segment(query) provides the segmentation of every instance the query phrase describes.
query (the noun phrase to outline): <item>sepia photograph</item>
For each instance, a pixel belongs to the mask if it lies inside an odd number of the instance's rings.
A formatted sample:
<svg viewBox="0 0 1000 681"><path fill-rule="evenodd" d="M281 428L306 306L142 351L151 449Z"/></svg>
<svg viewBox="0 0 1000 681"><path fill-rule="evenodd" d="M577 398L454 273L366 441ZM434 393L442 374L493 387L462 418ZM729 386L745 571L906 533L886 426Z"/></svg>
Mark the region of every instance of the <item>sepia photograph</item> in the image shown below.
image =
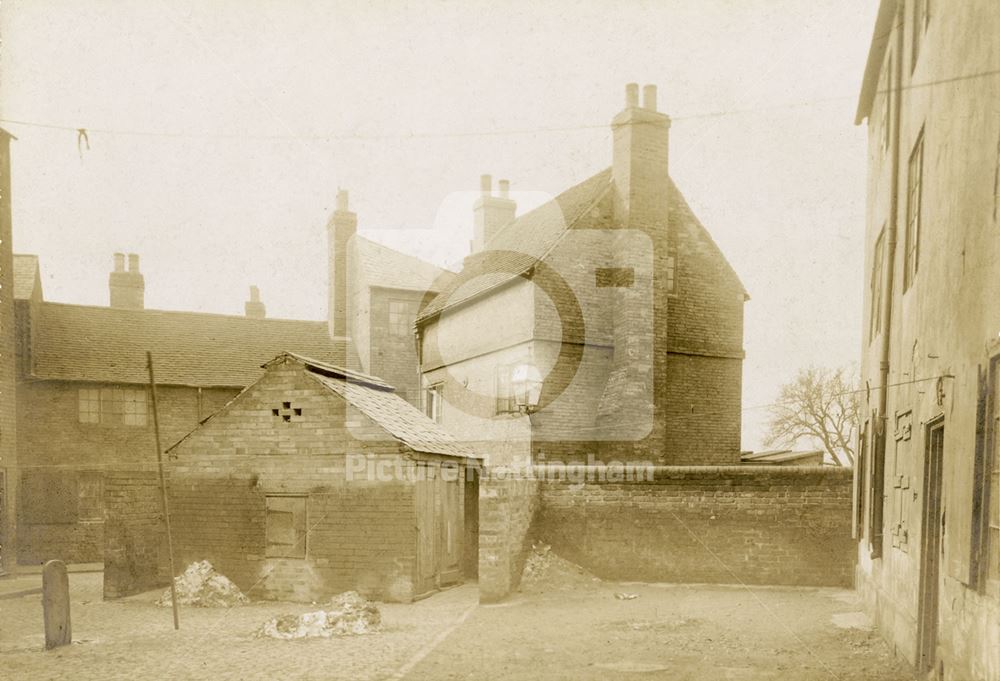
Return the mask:
<svg viewBox="0 0 1000 681"><path fill-rule="evenodd" d="M1000 2L996 0L1 0L0 5L0 680L589 681L1000 681Z"/></svg>

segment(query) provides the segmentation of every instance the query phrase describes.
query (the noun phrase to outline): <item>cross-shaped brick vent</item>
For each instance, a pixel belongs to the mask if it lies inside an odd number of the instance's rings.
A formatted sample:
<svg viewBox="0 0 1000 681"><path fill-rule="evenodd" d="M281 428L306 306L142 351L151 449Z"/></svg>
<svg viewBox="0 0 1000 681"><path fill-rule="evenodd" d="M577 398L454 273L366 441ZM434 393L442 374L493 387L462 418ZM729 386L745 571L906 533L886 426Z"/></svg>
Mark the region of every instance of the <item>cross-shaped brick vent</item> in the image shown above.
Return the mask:
<svg viewBox="0 0 1000 681"><path fill-rule="evenodd" d="M292 420L292 416L302 416L302 408L293 408L291 402L282 402L282 407L272 409L272 414L277 417L281 417L284 422L289 422Z"/></svg>

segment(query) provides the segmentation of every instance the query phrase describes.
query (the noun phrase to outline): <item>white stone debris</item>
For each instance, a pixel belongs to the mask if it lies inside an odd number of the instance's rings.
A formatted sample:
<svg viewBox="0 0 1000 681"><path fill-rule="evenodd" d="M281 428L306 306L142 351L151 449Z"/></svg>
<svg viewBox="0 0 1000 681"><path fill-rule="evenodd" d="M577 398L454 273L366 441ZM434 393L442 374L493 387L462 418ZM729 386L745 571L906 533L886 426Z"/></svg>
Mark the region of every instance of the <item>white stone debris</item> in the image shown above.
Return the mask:
<svg viewBox="0 0 1000 681"><path fill-rule="evenodd" d="M584 568L557 555L546 542L534 542L531 551L526 560L522 574L521 589L527 591L564 590L583 588L599 583L599 579L591 574Z"/></svg>
<svg viewBox="0 0 1000 681"><path fill-rule="evenodd" d="M365 599L354 591L348 591L332 598L328 608L296 615L284 615L270 619L258 630L257 635L286 640L317 637L324 638L375 633L381 629L381 614L374 603Z"/></svg>
<svg viewBox="0 0 1000 681"><path fill-rule="evenodd" d="M248 597L231 581L216 570L208 560L191 563L181 575L177 576L174 580L178 604L199 607L229 607L249 603ZM171 593L168 587L156 604L162 606L171 607Z"/></svg>

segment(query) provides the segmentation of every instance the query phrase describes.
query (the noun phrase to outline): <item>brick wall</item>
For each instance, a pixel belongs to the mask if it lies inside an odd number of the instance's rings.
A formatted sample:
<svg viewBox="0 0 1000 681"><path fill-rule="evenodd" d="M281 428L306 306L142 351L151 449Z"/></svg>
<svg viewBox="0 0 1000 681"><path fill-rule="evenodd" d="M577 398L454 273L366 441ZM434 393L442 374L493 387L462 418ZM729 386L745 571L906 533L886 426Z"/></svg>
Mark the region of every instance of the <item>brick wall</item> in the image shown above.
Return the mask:
<svg viewBox="0 0 1000 681"><path fill-rule="evenodd" d="M85 518L79 517L77 491L88 480L99 479L115 469L132 470L138 465L156 463L151 400L147 402L147 425L137 426L79 423L79 388L100 388L108 384L55 381L21 381L17 387L18 453L22 466L17 482L24 491L46 486L55 474L66 484L61 485L68 497L61 500L65 512L59 518L36 513L39 506L26 497L19 505L18 540L18 561L24 564L38 564L53 558L73 562L99 562L103 560L104 530L100 511ZM202 389L159 385L157 391L162 443L167 447L195 428L200 420L217 410L239 392L235 389ZM142 385L129 386L144 389Z"/></svg>
<svg viewBox="0 0 1000 681"><path fill-rule="evenodd" d="M533 479L490 479L485 475L480 484L479 537L479 579L480 601L485 602L495 602L505 597L518 586L530 543L530 531L538 506L538 481Z"/></svg>
<svg viewBox="0 0 1000 681"><path fill-rule="evenodd" d="M851 535L851 471L843 469L816 467L707 466L703 467L656 467L651 482L612 482L583 478L584 469L546 467L535 470L541 482L541 505L533 534L552 544L554 551L607 579L659 582L687 582L846 586L852 583L854 560ZM602 469L590 468L593 475Z"/></svg>
<svg viewBox="0 0 1000 681"><path fill-rule="evenodd" d="M169 584L168 560L165 550L165 534L162 522L159 480L155 468L147 467L133 470L112 470L107 473L104 486L107 520L104 526L104 597L109 599L127 596Z"/></svg>
<svg viewBox="0 0 1000 681"><path fill-rule="evenodd" d="M371 292L370 337L377 340L370 349L371 362L368 372L381 378L395 387L398 395L417 407L421 408L420 382L415 340L412 328L416 313L424 294L419 291L373 288ZM395 333L390 323L390 306L391 302L406 308L406 333Z"/></svg>

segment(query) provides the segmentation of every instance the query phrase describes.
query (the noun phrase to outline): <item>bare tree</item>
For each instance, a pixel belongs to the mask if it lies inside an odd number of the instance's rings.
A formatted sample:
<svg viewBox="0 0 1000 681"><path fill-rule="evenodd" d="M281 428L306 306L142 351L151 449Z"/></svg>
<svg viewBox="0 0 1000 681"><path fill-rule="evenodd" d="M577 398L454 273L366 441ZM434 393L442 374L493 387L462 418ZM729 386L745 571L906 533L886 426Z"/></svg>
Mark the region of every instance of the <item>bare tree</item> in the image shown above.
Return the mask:
<svg viewBox="0 0 1000 681"><path fill-rule="evenodd" d="M856 371L854 367L842 367L837 369L809 368L801 370L793 381L782 386L778 402L770 406L769 430L763 441L766 446L793 446L800 438L807 438L819 443L836 463L842 466L854 466L855 442L859 419L859 395L857 389Z"/></svg>

